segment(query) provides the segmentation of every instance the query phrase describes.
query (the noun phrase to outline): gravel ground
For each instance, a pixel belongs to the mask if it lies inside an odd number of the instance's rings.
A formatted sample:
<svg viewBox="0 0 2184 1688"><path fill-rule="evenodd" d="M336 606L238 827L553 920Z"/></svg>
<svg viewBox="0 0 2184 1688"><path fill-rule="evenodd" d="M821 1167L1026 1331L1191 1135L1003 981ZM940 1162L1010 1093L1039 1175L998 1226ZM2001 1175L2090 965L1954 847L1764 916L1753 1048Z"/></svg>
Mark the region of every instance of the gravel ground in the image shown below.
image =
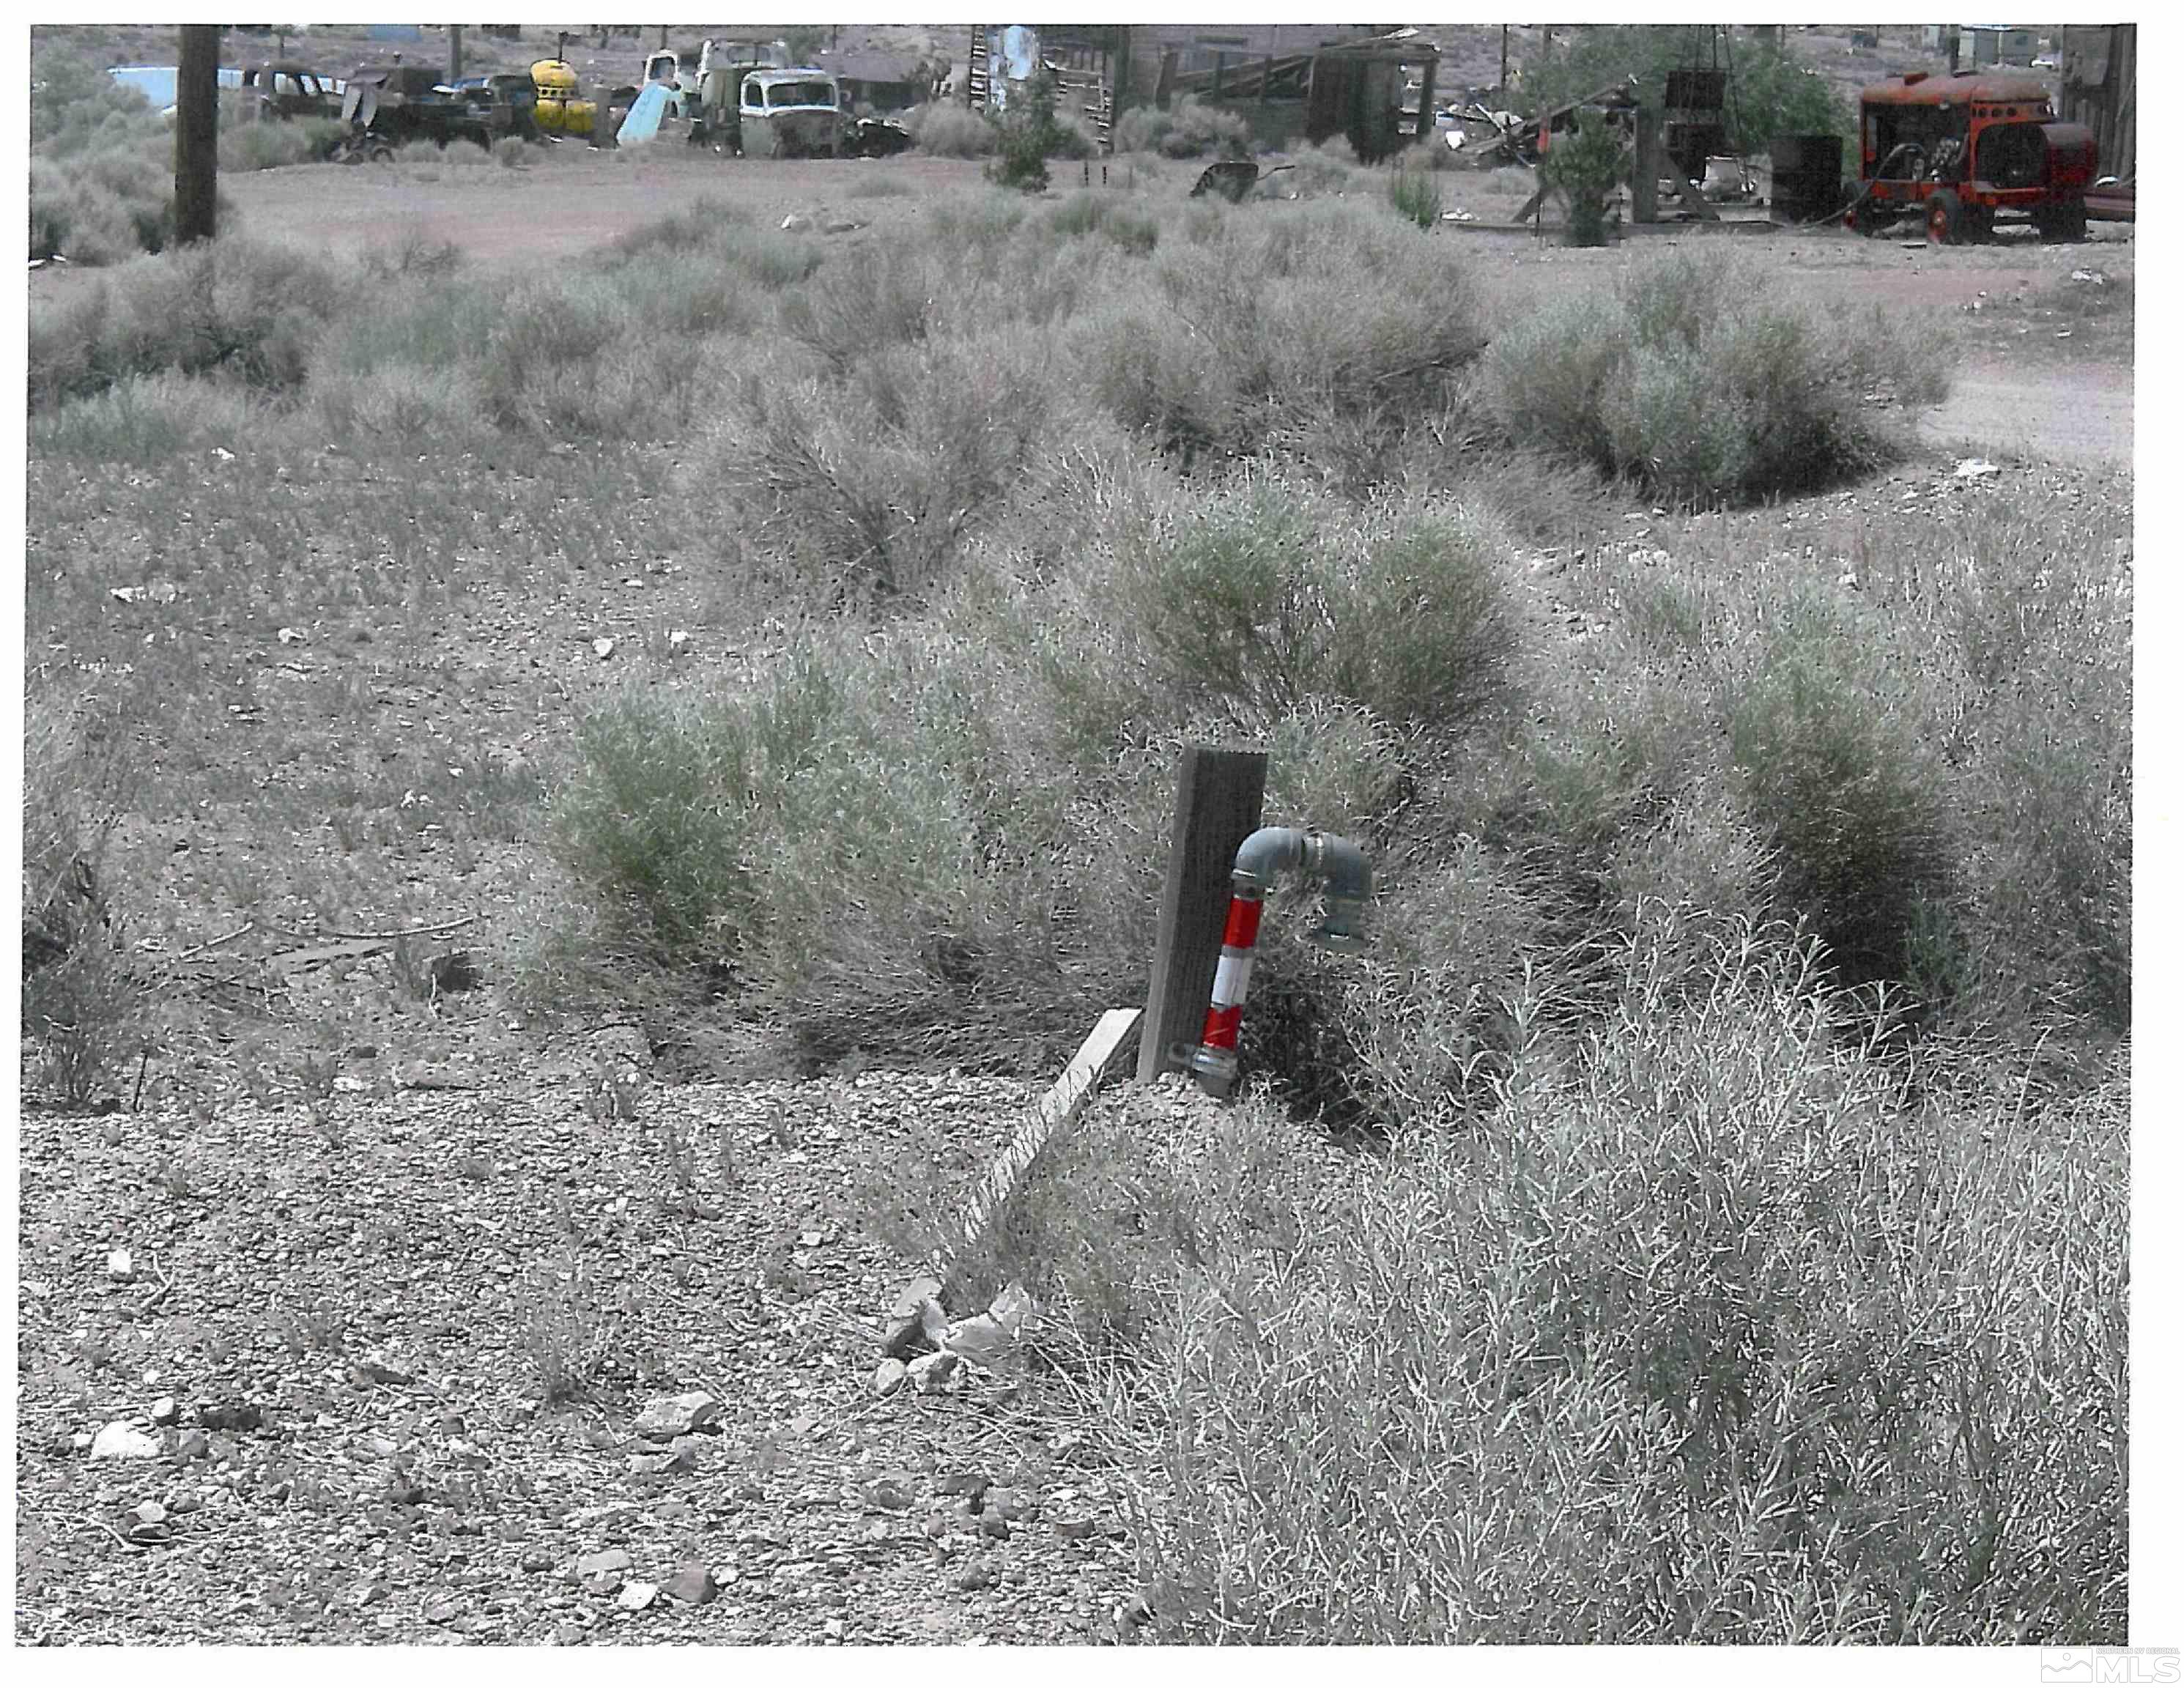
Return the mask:
<svg viewBox="0 0 2184 1688"><path fill-rule="evenodd" d="M1067 1390L1045 1373L979 1373L961 1395L873 1394L877 1331L908 1272L856 1227L858 1181L936 1132L965 1163L992 1154L1031 1100L1020 1084L954 1076L869 1072L854 1078L652 1089L627 1118L583 1087L336 1093L314 1108L239 1106L193 1117L26 1115L22 1134L18 1473L18 1641L86 1642L1083 1642L1105 1637L1136 1585L1112 1473L1071 1426ZM544 1405L533 1335L549 1326L606 1356L588 1398ZM722 1403L716 1427L664 1444L635 1434L646 1403L696 1389ZM703 1566L721 1592L702 1605L644 1589ZM142 1433L136 1457L95 1457L88 1444L117 1423ZM695 1170L686 1188L668 1172L674 1142Z"/></svg>

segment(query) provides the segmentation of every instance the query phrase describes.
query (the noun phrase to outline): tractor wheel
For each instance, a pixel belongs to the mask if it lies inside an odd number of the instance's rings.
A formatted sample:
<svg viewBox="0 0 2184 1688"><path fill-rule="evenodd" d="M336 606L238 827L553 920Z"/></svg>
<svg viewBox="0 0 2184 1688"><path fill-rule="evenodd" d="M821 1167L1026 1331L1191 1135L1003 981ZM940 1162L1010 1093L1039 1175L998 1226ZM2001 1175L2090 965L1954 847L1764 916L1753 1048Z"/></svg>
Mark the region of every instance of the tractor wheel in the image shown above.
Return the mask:
<svg viewBox="0 0 2184 1688"><path fill-rule="evenodd" d="M2072 242L2082 241L2086 237L2086 214L2082 202L2075 204L2043 208L2034 214L2035 225L2044 242Z"/></svg>
<svg viewBox="0 0 2184 1688"><path fill-rule="evenodd" d="M1960 243L1966 238L1965 210L1958 196L1949 189L1940 189L1926 200L1926 237L1929 243L1934 245L1952 245Z"/></svg>

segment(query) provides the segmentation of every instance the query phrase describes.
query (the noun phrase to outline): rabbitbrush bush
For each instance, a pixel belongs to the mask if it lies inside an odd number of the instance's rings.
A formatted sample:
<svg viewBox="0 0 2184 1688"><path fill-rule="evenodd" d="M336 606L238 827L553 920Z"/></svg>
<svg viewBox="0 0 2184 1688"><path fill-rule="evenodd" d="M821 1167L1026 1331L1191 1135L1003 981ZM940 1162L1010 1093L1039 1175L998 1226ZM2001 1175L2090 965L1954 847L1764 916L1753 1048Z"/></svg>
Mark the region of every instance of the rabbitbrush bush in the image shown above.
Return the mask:
<svg viewBox="0 0 2184 1688"><path fill-rule="evenodd" d="M1134 1332L1128 1358L1094 1387L1109 1450L1130 1469L1158 1460L1134 1507L1158 1630L1173 1639L1256 1643L1969 1642L2114 1644L2126 1617L2126 1080L2114 1071L2089 1094L2028 1112L2007 1082L1977 1084L1921 1107L1903 1095L1885 1046L1860 1038L1802 950L1751 931L1719 946L1699 990L1644 937L1623 955L1615 1010L1587 1036L1546 1034L1547 1004L1520 1001L1520 1050L1490 1115L1420 1131L1345 1177L1248 1106L1217 1132L1140 1126L1075 1175L1080 1212L1120 1202L1150 1220L1140 1243L1108 1245L1105 1280L1082 1260L1068 1207L1033 1198L1027 1219L1055 1232L1043 1257L1099 1289L1093 1330Z"/></svg>
<svg viewBox="0 0 2184 1688"><path fill-rule="evenodd" d="M1608 474L1633 476L1668 498L1708 504L1814 490L1870 466L1892 448L1866 401L1875 370L1857 334L1779 299L1747 265L1675 254L1637 267L1612 296L1581 292L1541 306L1499 335L1484 362L1487 405L1518 441L1576 454Z"/></svg>

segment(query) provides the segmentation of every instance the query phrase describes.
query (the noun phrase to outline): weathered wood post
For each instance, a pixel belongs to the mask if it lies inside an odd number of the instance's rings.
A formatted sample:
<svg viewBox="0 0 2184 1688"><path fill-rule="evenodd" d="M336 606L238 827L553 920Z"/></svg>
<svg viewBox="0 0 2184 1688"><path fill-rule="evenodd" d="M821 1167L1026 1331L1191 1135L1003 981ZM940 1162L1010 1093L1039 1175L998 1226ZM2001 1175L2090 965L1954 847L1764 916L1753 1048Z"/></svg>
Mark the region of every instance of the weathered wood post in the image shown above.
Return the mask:
<svg viewBox="0 0 2184 1688"><path fill-rule="evenodd" d="M1136 1074L1139 1083L1150 1082L1165 1072L1184 1070L1203 1029L1229 900L1231 872L1238 850L1261 823L1268 758L1262 749L1195 744L1185 747L1178 771L1176 806Z"/></svg>
<svg viewBox="0 0 2184 1688"><path fill-rule="evenodd" d="M463 74L462 25L451 24L448 27L449 56L449 68L448 75L450 82L459 81Z"/></svg>
<svg viewBox="0 0 2184 1688"><path fill-rule="evenodd" d="M1632 196L1632 220L1635 224L1652 224L1658 220L1660 115L1658 109L1641 102L1635 113L1635 139L1631 187Z"/></svg>
<svg viewBox="0 0 2184 1688"><path fill-rule="evenodd" d="M217 166L220 25L181 25L176 88L175 237L177 245L212 239L216 232Z"/></svg>

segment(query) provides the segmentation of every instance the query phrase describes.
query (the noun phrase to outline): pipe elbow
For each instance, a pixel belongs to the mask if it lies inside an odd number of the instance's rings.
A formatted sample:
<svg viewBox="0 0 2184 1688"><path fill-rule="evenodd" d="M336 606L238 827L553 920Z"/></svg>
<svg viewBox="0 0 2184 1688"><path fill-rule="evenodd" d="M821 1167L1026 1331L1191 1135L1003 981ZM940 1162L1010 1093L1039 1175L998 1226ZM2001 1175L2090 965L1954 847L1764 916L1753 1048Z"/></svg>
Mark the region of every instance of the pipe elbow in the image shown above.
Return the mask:
<svg viewBox="0 0 2184 1688"><path fill-rule="evenodd" d="M1261 898L1282 872L1297 870L1324 888L1326 913L1316 939L1325 947L1351 952L1365 949L1364 911L1372 893L1372 869L1362 850L1351 841L1331 834L1283 827L1268 827L1250 834L1238 851L1233 871L1234 889L1241 895Z"/></svg>
<svg viewBox="0 0 2184 1688"><path fill-rule="evenodd" d="M1262 897L1282 872L1304 866L1307 834L1295 827L1264 827L1249 835L1237 851L1232 874L1238 892Z"/></svg>
<svg viewBox="0 0 2184 1688"><path fill-rule="evenodd" d="M1308 870L1323 881L1325 888L1325 914L1317 938L1322 946L1350 954L1362 951L1368 944L1364 922L1366 907L1372 893L1372 870L1368 861L1357 844L1338 836L1313 833L1309 838Z"/></svg>

